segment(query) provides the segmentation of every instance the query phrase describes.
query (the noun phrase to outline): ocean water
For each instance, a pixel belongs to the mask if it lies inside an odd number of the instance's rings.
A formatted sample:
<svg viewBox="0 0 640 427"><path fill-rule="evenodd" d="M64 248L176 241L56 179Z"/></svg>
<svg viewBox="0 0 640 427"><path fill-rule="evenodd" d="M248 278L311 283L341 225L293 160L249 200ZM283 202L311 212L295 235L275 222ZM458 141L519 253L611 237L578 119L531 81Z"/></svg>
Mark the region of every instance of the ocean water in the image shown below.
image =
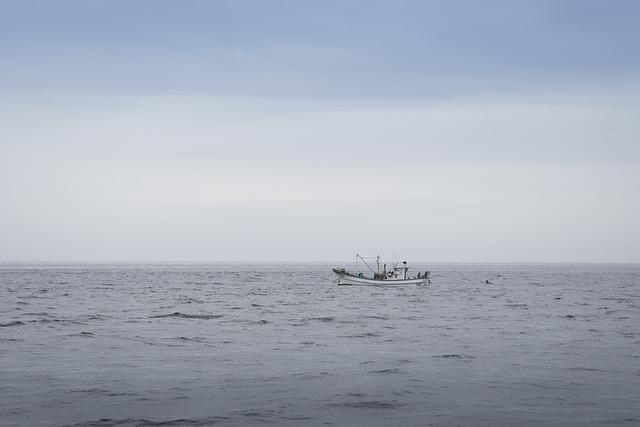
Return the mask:
<svg viewBox="0 0 640 427"><path fill-rule="evenodd" d="M452 426L465 425L640 425L640 265L481 265L448 264L416 265L418 270L432 269L431 286L383 287L337 287L329 265L217 265L4 265L0 265L0 426L243 426L269 423L275 425Z"/></svg>

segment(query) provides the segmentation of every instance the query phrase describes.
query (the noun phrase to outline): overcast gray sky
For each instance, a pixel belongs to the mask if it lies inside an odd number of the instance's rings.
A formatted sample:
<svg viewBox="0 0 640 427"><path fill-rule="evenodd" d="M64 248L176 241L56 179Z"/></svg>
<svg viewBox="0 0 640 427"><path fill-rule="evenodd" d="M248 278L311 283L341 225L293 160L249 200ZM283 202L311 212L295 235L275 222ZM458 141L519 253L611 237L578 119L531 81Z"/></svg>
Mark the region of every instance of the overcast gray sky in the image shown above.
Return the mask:
<svg viewBox="0 0 640 427"><path fill-rule="evenodd" d="M300 261L351 260L355 252L403 257L415 261L640 262L640 5L639 1L351 1L347 2L253 1L57 1L0 1L0 260L189 261Z"/></svg>

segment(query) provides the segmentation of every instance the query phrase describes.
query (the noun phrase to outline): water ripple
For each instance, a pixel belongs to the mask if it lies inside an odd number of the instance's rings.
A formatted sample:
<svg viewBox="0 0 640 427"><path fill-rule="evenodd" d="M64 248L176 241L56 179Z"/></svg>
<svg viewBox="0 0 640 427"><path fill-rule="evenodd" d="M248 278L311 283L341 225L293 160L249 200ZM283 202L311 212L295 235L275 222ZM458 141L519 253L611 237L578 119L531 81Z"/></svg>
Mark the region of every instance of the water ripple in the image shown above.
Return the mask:
<svg viewBox="0 0 640 427"><path fill-rule="evenodd" d="M158 315L150 316L152 318L173 318L196 319L201 319L205 320L221 318L224 315L216 314L218 315L210 314L187 314L179 312L174 312L174 313Z"/></svg>

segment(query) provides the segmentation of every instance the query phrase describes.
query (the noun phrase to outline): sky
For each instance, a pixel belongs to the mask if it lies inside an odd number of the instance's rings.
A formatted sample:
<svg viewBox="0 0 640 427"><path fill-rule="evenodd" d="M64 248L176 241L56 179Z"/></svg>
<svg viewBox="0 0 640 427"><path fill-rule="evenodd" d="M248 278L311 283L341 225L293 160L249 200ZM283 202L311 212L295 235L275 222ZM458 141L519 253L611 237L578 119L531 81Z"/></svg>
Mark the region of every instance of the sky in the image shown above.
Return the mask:
<svg viewBox="0 0 640 427"><path fill-rule="evenodd" d="M161 1L66 1L0 0L0 261L317 261L352 260L355 252L427 262L640 262L640 25L640 2L632 0L438 1Z"/></svg>

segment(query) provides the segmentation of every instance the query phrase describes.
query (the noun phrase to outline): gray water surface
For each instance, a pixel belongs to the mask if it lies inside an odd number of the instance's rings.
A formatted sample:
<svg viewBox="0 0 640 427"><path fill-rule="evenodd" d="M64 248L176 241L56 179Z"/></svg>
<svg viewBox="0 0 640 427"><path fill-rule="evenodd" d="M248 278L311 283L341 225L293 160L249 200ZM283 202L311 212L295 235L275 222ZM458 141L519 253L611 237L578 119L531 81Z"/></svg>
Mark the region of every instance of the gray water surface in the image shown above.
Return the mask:
<svg viewBox="0 0 640 427"><path fill-rule="evenodd" d="M4 426L153 426L252 425L266 423L277 425L598 425L615 424L640 425L640 265L416 265L418 270L432 269L432 285L425 287L336 287L330 265L8 265L0 265L0 423Z"/></svg>

